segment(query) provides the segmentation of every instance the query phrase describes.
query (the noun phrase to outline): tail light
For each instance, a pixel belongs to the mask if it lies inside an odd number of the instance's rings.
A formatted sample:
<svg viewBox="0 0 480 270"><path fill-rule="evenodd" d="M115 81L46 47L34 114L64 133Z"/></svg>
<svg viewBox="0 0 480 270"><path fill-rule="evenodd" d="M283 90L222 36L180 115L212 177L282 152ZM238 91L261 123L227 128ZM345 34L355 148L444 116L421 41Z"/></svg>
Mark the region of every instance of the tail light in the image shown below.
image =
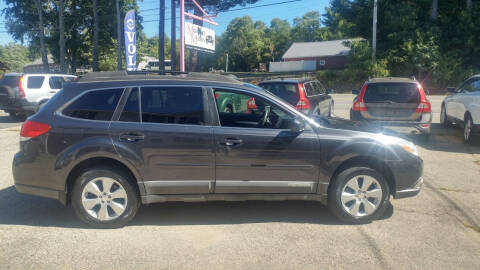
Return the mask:
<svg viewBox="0 0 480 270"><path fill-rule="evenodd" d="M367 111L367 109L366 105L364 101L364 96L367 88L367 84L365 84L362 88L356 100L353 104L352 110L355 111Z"/></svg>
<svg viewBox="0 0 480 270"><path fill-rule="evenodd" d="M19 80L19 84L18 86L20 98L25 98L25 93L23 84L24 80L24 76L21 76Z"/></svg>
<svg viewBox="0 0 480 270"><path fill-rule="evenodd" d="M431 104L427 99L424 91L422 85L419 84L418 87L419 92L420 96L420 102L418 106L415 110L415 112L420 113L431 113Z"/></svg>
<svg viewBox="0 0 480 270"><path fill-rule="evenodd" d="M253 110L258 109L257 104L256 106L255 99L252 97L248 100L247 105L247 109Z"/></svg>
<svg viewBox="0 0 480 270"><path fill-rule="evenodd" d="M48 132L51 128L50 125L47 124L34 121L27 120L27 121L23 123L20 133L21 139L24 140L32 138L37 137Z"/></svg>
<svg viewBox="0 0 480 270"><path fill-rule="evenodd" d="M304 88L303 84L299 83L298 85L299 95L299 100L296 105L296 108L300 110L303 110L310 109L311 106L309 101L306 97L305 89Z"/></svg>

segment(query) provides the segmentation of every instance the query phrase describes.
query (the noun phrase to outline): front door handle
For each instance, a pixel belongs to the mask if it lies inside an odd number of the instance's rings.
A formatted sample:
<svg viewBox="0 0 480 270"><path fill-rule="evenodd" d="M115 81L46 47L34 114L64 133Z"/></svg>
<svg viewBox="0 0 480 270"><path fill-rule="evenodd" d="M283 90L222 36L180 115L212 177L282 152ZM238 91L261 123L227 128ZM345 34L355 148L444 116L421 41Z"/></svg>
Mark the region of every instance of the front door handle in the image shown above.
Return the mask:
<svg viewBox="0 0 480 270"><path fill-rule="evenodd" d="M144 135L140 134L135 134L127 133L129 134L124 134L120 135L119 139L122 141L131 142L136 142L144 139Z"/></svg>
<svg viewBox="0 0 480 270"><path fill-rule="evenodd" d="M226 138L224 141L224 145L227 146L233 146L241 144L243 141L241 139L235 138Z"/></svg>

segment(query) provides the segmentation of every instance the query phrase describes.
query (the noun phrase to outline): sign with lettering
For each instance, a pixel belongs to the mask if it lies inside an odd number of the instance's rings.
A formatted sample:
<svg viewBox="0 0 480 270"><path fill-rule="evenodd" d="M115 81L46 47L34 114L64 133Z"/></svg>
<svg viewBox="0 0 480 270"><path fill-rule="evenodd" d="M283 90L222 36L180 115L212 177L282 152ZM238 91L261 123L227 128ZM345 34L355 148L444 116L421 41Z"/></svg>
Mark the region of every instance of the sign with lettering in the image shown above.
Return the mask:
<svg viewBox="0 0 480 270"><path fill-rule="evenodd" d="M136 33L135 14L135 10L130 10L125 14L124 25L124 29L125 51L126 67L127 71L134 71L137 69L136 60L136 50L137 52L136 43Z"/></svg>
<svg viewBox="0 0 480 270"><path fill-rule="evenodd" d="M185 45L190 48L203 51L210 52L215 52L215 31L211 29L197 25L191 23L185 22Z"/></svg>

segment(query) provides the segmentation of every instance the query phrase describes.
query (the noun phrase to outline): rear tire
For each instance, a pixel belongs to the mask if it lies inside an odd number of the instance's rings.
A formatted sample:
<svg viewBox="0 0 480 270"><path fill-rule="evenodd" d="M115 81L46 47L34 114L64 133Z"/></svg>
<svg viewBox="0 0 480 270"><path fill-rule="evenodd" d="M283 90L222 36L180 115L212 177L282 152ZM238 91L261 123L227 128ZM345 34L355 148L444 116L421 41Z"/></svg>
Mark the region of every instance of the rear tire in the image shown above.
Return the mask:
<svg viewBox="0 0 480 270"><path fill-rule="evenodd" d="M341 172L333 181L332 185L329 189L328 200L328 208L336 217L345 222L355 224L359 224L368 223L382 216L389 203L390 193L388 184L382 175L374 169L366 167L351 167Z"/></svg>
<svg viewBox="0 0 480 270"><path fill-rule="evenodd" d="M82 173L75 182L72 192L72 204L75 212L79 219L90 226L98 228L117 228L122 227L132 220L136 214L140 205L138 192L132 184L133 182L127 174L117 170L112 167L96 167Z"/></svg>
<svg viewBox="0 0 480 270"><path fill-rule="evenodd" d="M23 121L25 120L27 116L25 114L21 114L16 112L9 112L9 117L15 120L16 121Z"/></svg>

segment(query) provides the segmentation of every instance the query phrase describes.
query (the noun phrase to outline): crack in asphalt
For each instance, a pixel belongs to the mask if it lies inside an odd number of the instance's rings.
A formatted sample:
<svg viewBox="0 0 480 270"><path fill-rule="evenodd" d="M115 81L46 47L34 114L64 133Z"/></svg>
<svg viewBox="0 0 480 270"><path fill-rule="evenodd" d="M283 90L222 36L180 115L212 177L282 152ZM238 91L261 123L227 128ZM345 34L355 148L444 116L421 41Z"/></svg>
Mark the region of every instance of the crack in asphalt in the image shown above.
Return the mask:
<svg viewBox="0 0 480 270"><path fill-rule="evenodd" d="M457 203L451 198L447 195L442 192L438 189L432 184L424 180L424 184L426 188L427 188L438 196L454 208L466 221L466 222L453 214L451 211L444 212L448 215L453 217L463 225L463 226L473 230L477 232L480 232L479 228L480 228L479 224L476 221L474 217L473 217L469 214Z"/></svg>
<svg viewBox="0 0 480 270"><path fill-rule="evenodd" d="M362 227L358 227L357 229L362 236L364 237L367 242L368 246L370 247L374 254L374 258L380 263L381 269L394 269L388 263L384 257L383 258L382 252L380 248L377 244L375 240L367 234L367 233Z"/></svg>

